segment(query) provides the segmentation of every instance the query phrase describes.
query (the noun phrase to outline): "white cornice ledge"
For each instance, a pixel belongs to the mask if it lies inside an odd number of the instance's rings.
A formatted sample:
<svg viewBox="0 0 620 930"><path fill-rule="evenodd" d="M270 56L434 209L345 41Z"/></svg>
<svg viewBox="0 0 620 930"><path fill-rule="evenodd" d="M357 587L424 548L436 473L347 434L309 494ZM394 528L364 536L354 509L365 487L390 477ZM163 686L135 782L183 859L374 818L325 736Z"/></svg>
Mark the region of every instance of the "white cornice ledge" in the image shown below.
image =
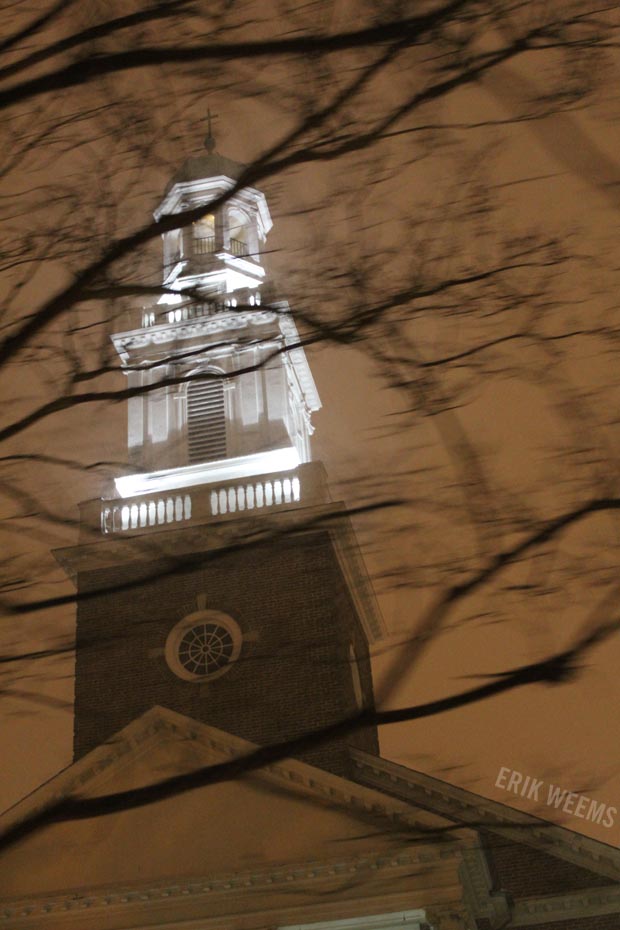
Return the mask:
<svg viewBox="0 0 620 930"><path fill-rule="evenodd" d="M113 334L112 341L120 356L124 357L128 350L143 348L153 345L160 345L217 334L229 330L240 330L253 326L261 326L275 321L278 315L268 310L248 310L236 313L223 311L219 311L210 316L196 318L192 320L169 323Z"/></svg>

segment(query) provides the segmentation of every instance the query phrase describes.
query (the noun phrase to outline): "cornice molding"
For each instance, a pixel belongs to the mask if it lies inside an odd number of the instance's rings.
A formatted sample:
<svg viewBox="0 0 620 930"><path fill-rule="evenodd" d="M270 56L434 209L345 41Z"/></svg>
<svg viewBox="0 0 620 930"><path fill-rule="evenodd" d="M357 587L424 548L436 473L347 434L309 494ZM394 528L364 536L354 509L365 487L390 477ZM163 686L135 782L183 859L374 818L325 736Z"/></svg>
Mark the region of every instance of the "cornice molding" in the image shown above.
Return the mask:
<svg viewBox="0 0 620 930"><path fill-rule="evenodd" d="M15 927L20 919L32 920L73 912L103 910L116 906L144 908L147 904L171 903L176 900L203 899L206 903L215 895L250 895L257 892L277 892L278 888L286 888L287 894L311 886L343 882L346 888L354 880L363 881L362 876L382 874L386 876L403 877L409 875L412 868L421 865L428 869L429 857L427 848L423 855L418 851L401 852L396 855L300 863L292 865L224 874L217 876L197 876L154 882L91 889L87 888L68 890L62 894L0 901L0 926ZM445 857L438 852L436 857L438 865ZM385 901L391 897L389 892L380 897ZM437 895L437 889L433 889L433 896Z"/></svg>
<svg viewBox="0 0 620 930"><path fill-rule="evenodd" d="M143 349L152 346L159 346L194 339L209 337L227 331L238 331L255 326L260 327L273 323L278 319L278 314L267 309L261 310L254 309L236 312L216 311L213 315L180 322L169 323L113 334L111 338L117 351L122 358L126 357L129 350Z"/></svg>
<svg viewBox="0 0 620 930"><path fill-rule="evenodd" d="M620 850L472 793L429 776L355 749L351 750L356 778L363 784L383 790L412 804L431 810L454 821L506 837L516 842L531 846L595 873L620 881Z"/></svg>
<svg viewBox="0 0 620 930"><path fill-rule="evenodd" d="M17 927L24 921L40 920L60 915L70 916L118 908L144 911L145 907L165 903L173 906L176 900L204 902L206 908L213 895L248 895L266 890L276 893L279 887L286 888L288 893L308 886L323 885L341 881L348 883L367 874L397 875L421 863L418 857L405 852L395 856L386 856L304 863L293 866L231 873L214 876L195 876L175 880L92 889L81 889L60 894L0 902L0 926ZM482 907L472 913L471 907L449 902L442 905L426 903L425 913L434 930L446 927L470 927L475 917L488 919L494 930L510 926L522 927L615 914L620 910L620 887L610 889L593 888L571 893L524 899L516 902L511 908L502 895L502 904L493 909ZM387 925L385 920L364 918L352 918L339 922L349 928ZM320 928L323 924L316 922L290 927L285 930L311 930L314 925ZM381 900L389 900L389 893Z"/></svg>
<svg viewBox="0 0 620 930"><path fill-rule="evenodd" d="M284 337L286 347L298 346L289 350L288 355L296 374L308 408L313 412L320 409L322 405L314 379L303 348L299 345L300 341L299 333L287 301L282 301L272 305L277 308L280 329Z"/></svg>
<svg viewBox="0 0 620 930"><path fill-rule="evenodd" d="M433 857L426 847L402 850L395 854L290 864L223 874L170 879L166 881L68 890L60 894L0 901L0 927L19 927L21 921L39 920L46 917L107 910L111 908L137 909L143 912L153 906L192 899L199 908L204 901L205 914L214 895L234 896L234 901L259 893L277 894L279 889L285 890L287 896L295 892L316 889L317 894L336 894L339 887L348 888L354 881L364 888L367 878L375 882L378 876L403 880L411 879L412 869L419 868L423 875L428 869L430 860L434 859L441 874L425 894L410 887L405 896L430 897L420 905L452 897L456 889L450 879L452 872L443 850ZM400 902L404 893L387 890L370 896L376 908L376 900ZM346 901L342 909L351 908L351 901Z"/></svg>
<svg viewBox="0 0 620 930"><path fill-rule="evenodd" d="M123 361L128 364L131 355L144 349L155 348L190 340L208 340L225 332L238 332L255 327L259 329L275 323L275 334L282 336L287 347L295 346L287 354L300 386L309 410L313 412L321 408L320 397L303 348L300 344L300 337L288 303L284 301L273 302L270 308L241 310L237 312L218 310L211 315L190 320L162 324L114 334L111 337L116 350Z"/></svg>
<svg viewBox="0 0 620 930"><path fill-rule="evenodd" d="M558 920L575 920L620 913L620 885L607 888L596 887L561 895L551 895L519 900L514 903L512 914L512 924L517 927L533 926ZM620 925L620 916L617 923Z"/></svg>

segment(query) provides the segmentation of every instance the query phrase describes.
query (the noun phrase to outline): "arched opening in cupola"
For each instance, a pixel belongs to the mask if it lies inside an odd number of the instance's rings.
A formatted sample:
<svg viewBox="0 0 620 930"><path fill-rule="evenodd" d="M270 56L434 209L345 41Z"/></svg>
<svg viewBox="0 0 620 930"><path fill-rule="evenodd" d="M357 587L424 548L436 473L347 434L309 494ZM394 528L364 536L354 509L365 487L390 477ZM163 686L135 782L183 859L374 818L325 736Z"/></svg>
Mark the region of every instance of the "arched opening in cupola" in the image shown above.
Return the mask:
<svg viewBox="0 0 620 930"><path fill-rule="evenodd" d="M229 251L234 255L247 256L253 251L253 244L251 240L251 224L247 215L241 210L232 206L228 212Z"/></svg>
<svg viewBox="0 0 620 930"><path fill-rule="evenodd" d="M214 214L209 213L193 223L193 250L194 254L208 254L215 251L215 218Z"/></svg>

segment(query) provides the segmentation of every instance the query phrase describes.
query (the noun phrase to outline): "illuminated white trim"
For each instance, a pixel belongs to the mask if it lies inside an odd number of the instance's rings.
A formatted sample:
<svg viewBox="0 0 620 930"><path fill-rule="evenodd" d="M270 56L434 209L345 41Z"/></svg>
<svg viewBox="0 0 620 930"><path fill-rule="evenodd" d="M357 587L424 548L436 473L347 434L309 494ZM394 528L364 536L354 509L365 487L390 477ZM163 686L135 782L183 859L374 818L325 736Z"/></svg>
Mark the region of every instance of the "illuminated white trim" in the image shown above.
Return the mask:
<svg viewBox="0 0 620 930"><path fill-rule="evenodd" d="M426 911L422 909L416 909L382 914L294 925L280 926L278 930L401 930L406 927L410 930L419 930L422 924L428 927Z"/></svg>
<svg viewBox="0 0 620 930"><path fill-rule="evenodd" d="M167 293L158 298L157 305L176 305L182 302L183 298L182 293L173 294Z"/></svg>
<svg viewBox="0 0 620 930"><path fill-rule="evenodd" d="M227 264L221 275L224 280L227 293L231 293L238 289L255 287L261 284L261 280L265 273L263 268L258 265L252 265L248 262L244 262L241 268L248 268L254 273L251 275L243 272Z"/></svg>
<svg viewBox="0 0 620 930"><path fill-rule="evenodd" d="M205 200L205 209L209 206L210 202L223 193L235 186L235 181L224 175L218 175L190 181L176 181L165 195L161 203L154 212L155 219L159 221L163 216L173 214L183 209L182 202L185 197L190 199L190 206L197 206L201 200ZM252 187L246 187L236 192L229 201L228 205L233 205L237 202L247 206L256 205L258 213L258 230L260 238L264 241L273 224L265 196L261 191Z"/></svg>
<svg viewBox="0 0 620 930"><path fill-rule="evenodd" d="M260 286L265 275L265 270L261 265L247 261L241 262L233 257L227 256L223 253L210 253L222 263L217 269L206 272L194 272L188 273L188 262L178 264L178 275L168 277L166 287L178 289L180 293L187 289L198 286L207 292L211 289L219 292L222 286L227 294L241 288L255 288ZM169 302L160 298L158 302L162 303Z"/></svg>
<svg viewBox="0 0 620 930"><path fill-rule="evenodd" d="M244 456L154 472L120 477L114 480L118 494L125 499L146 493L164 491L259 475L292 470L298 467L301 463L298 450L292 446Z"/></svg>

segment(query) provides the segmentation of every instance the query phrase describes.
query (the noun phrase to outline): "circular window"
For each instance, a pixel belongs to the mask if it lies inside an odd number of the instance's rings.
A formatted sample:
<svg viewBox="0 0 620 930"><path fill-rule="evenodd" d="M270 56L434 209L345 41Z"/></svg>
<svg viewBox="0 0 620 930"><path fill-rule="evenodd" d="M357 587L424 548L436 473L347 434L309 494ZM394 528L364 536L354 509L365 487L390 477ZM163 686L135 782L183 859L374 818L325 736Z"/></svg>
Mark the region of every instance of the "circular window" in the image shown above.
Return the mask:
<svg viewBox="0 0 620 930"><path fill-rule="evenodd" d="M238 657L241 649L242 635L238 624L229 616L217 611L207 610L190 614L173 627L166 641L165 654L169 666L176 675L184 680L195 681L215 678L226 673Z"/></svg>

